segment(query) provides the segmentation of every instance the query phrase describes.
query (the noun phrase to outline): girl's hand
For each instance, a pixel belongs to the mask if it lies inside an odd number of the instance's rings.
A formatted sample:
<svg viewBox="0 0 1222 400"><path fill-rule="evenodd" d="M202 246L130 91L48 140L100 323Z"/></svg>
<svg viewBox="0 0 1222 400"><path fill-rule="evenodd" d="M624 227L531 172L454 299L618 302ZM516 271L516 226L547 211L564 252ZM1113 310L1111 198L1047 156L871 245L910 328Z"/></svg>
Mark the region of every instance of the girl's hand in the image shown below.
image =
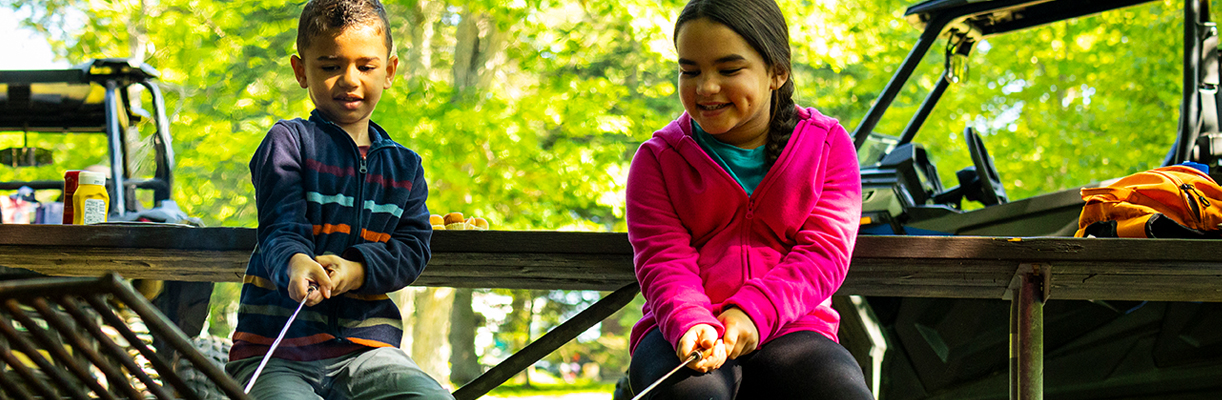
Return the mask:
<svg viewBox="0 0 1222 400"><path fill-rule="evenodd" d="M705 324L699 324L689 329L680 339L676 351L680 362L686 361L695 349L699 348L704 353L702 358L688 365L690 369L703 373L719 368L726 361L726 348L723 342L717 338L717 332L712 326Z"/></svg>
<svg viewBox="0 0 1222 400"><path fill-rule="evenodd" d="M726 327L723 339L728 352L729 359L735 359L741 356L746 355L756 350L759 340L758 329L748 315L736 307L732 307L721 313L718 317L719 321Z"/></svg>
<svg viewBox="0 0 1222 400"><path fill-rule="evenodd" d="M289 259L289 270L290 280L288 290L291 299L296 302L301 302L308 294L307 306L314 306L324 299L329 297L332 283L325 269L311 257L302 253L297 253ZM319 289L312 292L308 290L311 284L317 285Z"/></svg>
<svg viewBox="0 0 1222 400"><path fill-rule="evenodd" d="M328 293L327 299L334 295L339 295L359 288L363 285L365 274L365 269L363 263L348 260L336 255L322 255L314 259L325 269L332 284L334 285L332 291Z"/></svg>

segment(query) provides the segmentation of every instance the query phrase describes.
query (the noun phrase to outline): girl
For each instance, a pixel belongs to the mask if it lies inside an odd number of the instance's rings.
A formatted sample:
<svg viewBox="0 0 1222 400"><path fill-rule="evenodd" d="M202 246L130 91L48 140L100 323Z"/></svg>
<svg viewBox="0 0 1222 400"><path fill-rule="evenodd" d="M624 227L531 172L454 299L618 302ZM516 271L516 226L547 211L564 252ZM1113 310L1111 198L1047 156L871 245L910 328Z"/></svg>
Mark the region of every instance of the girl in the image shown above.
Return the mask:
<svg viewBox="0 0 1222 400"><path fill-rule="evenodd" d="M656 398L754 398L871 399L861 371L851 354L836 342L839 319L829 300L845 278L859 223L861 194L859 172L853 143L838 122L812 109L794 105L787 26L774 0L693 0L680 12L674 35L679 61L679 95L686 112L642 145L632 161L627 186L628 235L635 252L635 268L646 302L643 316L631 333L632 360L629 371L631 389L641 391L699 348L704 356L650 393Z"/></svg>

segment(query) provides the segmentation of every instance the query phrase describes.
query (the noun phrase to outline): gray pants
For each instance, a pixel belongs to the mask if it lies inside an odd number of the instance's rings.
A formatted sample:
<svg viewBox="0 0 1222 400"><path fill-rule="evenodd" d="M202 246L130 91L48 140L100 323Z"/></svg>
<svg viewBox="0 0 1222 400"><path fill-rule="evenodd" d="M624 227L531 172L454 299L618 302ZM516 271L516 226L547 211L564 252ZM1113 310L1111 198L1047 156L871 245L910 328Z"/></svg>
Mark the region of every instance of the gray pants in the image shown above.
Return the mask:
<svg viewBox="0 0 1222 400"><path fill-rule="evenodd" d="M421 399L442 399L453 400L453 396L419 368L402 349L395 348L377 348L330 359L311 361L295 361L271 358L249 394L255 399L327 400ZM251 357L241 360L230 362L226 365L226 371L245 387L263 357Z"/></svg>

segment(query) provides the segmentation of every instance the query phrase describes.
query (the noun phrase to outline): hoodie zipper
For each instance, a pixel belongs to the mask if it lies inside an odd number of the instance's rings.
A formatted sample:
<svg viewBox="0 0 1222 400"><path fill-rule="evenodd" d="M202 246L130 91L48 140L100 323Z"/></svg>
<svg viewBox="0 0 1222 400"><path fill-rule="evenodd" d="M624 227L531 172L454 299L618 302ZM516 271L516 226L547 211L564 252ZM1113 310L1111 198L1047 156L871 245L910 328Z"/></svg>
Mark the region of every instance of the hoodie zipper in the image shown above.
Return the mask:
<svg viewBox="0 0 1222 400"><path fill-rule="evenodd" d="M359 147L353 139L342 128L330 121L322 119L328 124L342 134L351 145L352 153L358 161L357 186L357 193L354 199L354 223L350 230L349 247L362 242L361 227L362 215L364 207L364 185L368 171L368 162L367 158L375 152L377 146L372 143L365 156L361 156ZM337 340L345 340L339 333L339 309L333 305L329 309L328 329Z"/></svg>
<svg viewBox="0 0 1222 400"><path fill-rule="evenodd" d="M706 152L692 136L685 135L681 140L689 141L688 145L693 146L700 151L706 161L712 165L720 174L742 193L747 199L747 206L745 210L745 220L740 231L740 245L743 249L741 259L741 264L743 268L742 276L744 276L744 282L753 278L749 249L750 228L753 223L756 196L751 195L746 193L741 184L734 179L731 175ZM771 177L766 171L765 178L760 184L755 192L759 192L764 185L765 181L772 181Z"/></svg>
<svg viewBox="0 0 1222 400"><path fill-rule="evenodd" d="M368 157L372 156L378 146L372 143L365 156L361 156L359 146L349 137L358 161L357 186L357 194L354 200L353 206L355 211L355 224L351 230L352 234L349 241L349 247L365 242L362 230L362 225L364 205L364 190L366 178L368 171ZM333 307L329 325L332 331L338 339L345 339L339 335L339 309Z"/></svg>

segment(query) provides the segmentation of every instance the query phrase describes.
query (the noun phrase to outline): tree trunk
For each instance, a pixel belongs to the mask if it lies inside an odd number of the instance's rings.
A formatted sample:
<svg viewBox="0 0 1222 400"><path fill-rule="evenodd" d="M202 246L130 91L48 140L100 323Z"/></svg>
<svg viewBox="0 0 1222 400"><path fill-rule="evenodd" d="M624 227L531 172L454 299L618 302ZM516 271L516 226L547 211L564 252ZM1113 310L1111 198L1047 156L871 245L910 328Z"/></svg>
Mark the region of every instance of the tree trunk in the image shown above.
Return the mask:
<svg viewBox="0 0 1222 400"><path fill-rule="evenodd" d="M475 379L483 372L476 353L475 342L476 329L482 324L482 318L475 314L472 306L474 289L455 289L453 306L450 316L450 329L449 340L451 348L450 363L451 368L450 381L456 385L461 386Z"/></svg>
<svg viewBox="0 0 1222 400"><path fill-rule="evenodd" d="M148 18L150 8L144 0L140 0L131 14L132 19L127 24L127 29L129 37L129 60L139 65L145 62L146 56L146 50L148 39L145 22Z"/></svg>
<svg viewBox="0 0 1222 400"><path fill-rule="evenodd" d="M517 352L526 346L530 341L530 324L533 317L533 303L534 293L530 290L521 289L511 291L512 298L510 314L506 316L505 322L501 325L500 329L509 345L509 350ZM530 386L529 374L524 370L523 375L526 385Z"/></svg>
<svg viewBox="0 0 1222 400"><path fill-rule="evenodd" d="M435 36L435 25L440 18L440 14L445 4L440 1L418 0L407 13L408 28L407 40L409 47L403 50L402 55L405 59L403 74L406 78L429 77L432 69L432 49L431 44Z"/></svg>
<svg viewBox="0 0 1222 400"><path fill-rule="evenodd" d="M403 323L403 338L399 347L410 354L413 347L414 328L416 319L415 314L415 297L417 292L424 289L416 287L410 286L387 295L396 303L399 308Z"/></svg>
<svg viewBox="0 0 1222 400"><path fill-rule="evenodd" d="M475 84L478 73L478 65L480 42L479 28L474 13L464 12L456 29L456 43L454 55L454 62L452 68L452 79L456 94L462 93Z"/></svg>
<svg viewBox="0 0 1222 400"><path fill-rule="evenodd" d="M628 333L628 328L620 322L628 307L632 307L629 305L618 310L605 319L601 322L600 333L600 337L622 337ZM599 294L604 297L612 292L602 292Z"/></svg>
<svg viewBox="0 0 1222 400"><path fill-rule="evenodd" d="M456 42L452 70L453 85L455 89L454 101L473 91L487 89L490 85L495 75L496 66L504 63L504 35L497 29L495 21L487 14L474 12L468 8L463 12L455 33Z"/></svg>
<svg viewBox="0 0 1222 400"><path fill-rule="evenodd" d="M447 339L449 328L450 311L453 303L454 288L428 288L418 293L415 300L416 310L416 321L413 334L412 357L422 370L442 383L448 381L449 371L447 360Z"/></svg>

